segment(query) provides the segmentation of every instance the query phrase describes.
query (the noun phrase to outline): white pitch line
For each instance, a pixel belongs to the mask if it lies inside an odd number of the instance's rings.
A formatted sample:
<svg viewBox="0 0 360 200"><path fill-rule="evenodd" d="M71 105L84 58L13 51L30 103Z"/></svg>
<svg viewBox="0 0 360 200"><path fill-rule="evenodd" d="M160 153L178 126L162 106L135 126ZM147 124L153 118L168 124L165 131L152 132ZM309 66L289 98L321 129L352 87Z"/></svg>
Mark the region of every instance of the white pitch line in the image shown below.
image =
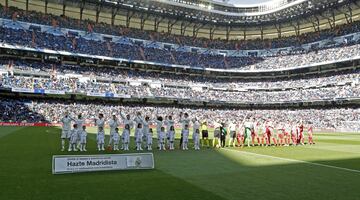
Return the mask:
<svg viewBox="0 0 360 200"><path fill-rule="evenodd" d="M351 172L360 173L360 170L351 169L347 168L340 167L329 165L312 162L300 160L285 158L273 156L261 154L253 153L252 152L240 151L232 149L222 149L224 150L233 151L245 154L253 155L261 157L265 157L275 159L287 161L293 162L304 163L306 164L318 166L330 168L347 171Z"/></svg>

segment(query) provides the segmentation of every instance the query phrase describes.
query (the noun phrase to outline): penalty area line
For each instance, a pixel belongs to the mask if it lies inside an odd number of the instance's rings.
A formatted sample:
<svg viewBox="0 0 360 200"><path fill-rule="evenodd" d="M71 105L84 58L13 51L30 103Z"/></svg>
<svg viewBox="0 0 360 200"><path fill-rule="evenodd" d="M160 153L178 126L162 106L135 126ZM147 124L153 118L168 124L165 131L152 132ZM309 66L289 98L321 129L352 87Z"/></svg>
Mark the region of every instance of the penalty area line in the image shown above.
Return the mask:
<svg viewBox="0 0 360 200"><path fill-rule="evenodd" d="M285 158L273 156L261 154L254 153L250 152L242 151L231 149L221 149L223 150L232 151L244 154L252 155L260 157L264 157L269 158L281 160L292 162L302 163L312 165L324 167L341 170L351 172L360 173L360 170L351 169L347 168L340 167L329 165L312 162L300 160Z"/></svg>

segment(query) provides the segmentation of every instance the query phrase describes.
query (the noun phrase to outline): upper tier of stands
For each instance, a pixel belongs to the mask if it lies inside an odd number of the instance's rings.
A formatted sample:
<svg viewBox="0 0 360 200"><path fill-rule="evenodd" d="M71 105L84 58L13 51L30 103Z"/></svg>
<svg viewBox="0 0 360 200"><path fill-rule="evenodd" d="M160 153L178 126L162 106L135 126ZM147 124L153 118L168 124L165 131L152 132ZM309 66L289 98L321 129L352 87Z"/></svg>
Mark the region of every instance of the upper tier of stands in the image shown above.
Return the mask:
<svg viewBox="0 0 360 200"><path fill-rule="evenodd" d="M147 61L167 65L177 65L201 68L233 69L248 70L264 70L285 69L301 67L322 63L337 62L342 60L358 58L360 54L359 49L360 45L353 41L339 45L318 49L317 51L301 52L291 52L285 55L268 56L230 55L226 56L219 54L214 54L210 51L201 53L184 51L164 48L147 43L137 43L123 38L107 40L103 38L101 39L94 39L93 34L74 34L70 31L62 32L61 30L49 28L40 30L30 25L26 28L16 23L4 24L0 28L0 44L22 45L18 48L30 47L34 51L38 51L41 49L49 49L59 51L65 51L69 53L79 53L83 54L104 56L133 60Z"/></svg>
<svg viewBox="0 0 360 200"><path fill-rule="evenodd" d="M86 19L81 21L77 19L70 18L66 16L58 16L32 11L24 12L26 11L13 7L5 9L0 5L0 17L28 22L73 29L119 36L123 36L140 39L183 45L215 49L238 50L251 50L268 49L288 47L298 47L303 44L310 43L356 32L360 32L360 21L354 21L353 23L349 24L338 25L332 29L327 29L316 32L312 32L304 33L299 36L284 37L272 39L240 40L229 40L229 41L217 39L209 40L211 39L188 36L183 36L160 32L162 33L147 30L143 30L117 25L112 26L105 23L97 23Z"/></svg>

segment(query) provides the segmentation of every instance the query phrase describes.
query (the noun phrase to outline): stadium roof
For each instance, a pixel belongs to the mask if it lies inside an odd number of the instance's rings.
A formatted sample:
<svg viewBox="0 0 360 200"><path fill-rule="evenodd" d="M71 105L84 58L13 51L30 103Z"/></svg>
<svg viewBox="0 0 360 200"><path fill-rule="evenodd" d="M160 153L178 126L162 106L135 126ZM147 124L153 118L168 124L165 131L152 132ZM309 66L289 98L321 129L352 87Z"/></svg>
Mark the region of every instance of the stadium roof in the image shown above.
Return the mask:
<svg viewBox="0 0 360 200"><path fill-rule="evenodd" d="M264 5L269 4L273 4L279 1L280 0L209 0L211 3L211 1L214 3L218 3L232 7L251 7ZM281 0L280 1L286 2L286 0L285 1Z"/></svg>
<svg viewBox="0 0 360 200"><path fill-rule="evenodd" d="M258 4L271 1L272 0L230 0L226 1L230 4L234 4L232 5L236 6L249 5ZM224 2L224 0L213 0L216 1Z"/></svg>
<svg viewBox="0 0 360 200"><path fill-rule="evenodd" d="M40 12L47 11L47 7L58 9L57 13L62 10L62 15L81 20L88 18L96 22L102 21L113 25L122 24L128 28L139 28L142 30L149 30L157 32L166 32L171 34L186 35L191 35L197 37L231 39L249 39L283 37L295 35L299 35L303 33L328 29L334 29L338 25L346 23L349 24L354 20L358 20L360 16L360 0L271 0L271 6L274 1L279 2L284 2L287 8L282 8L277 11L272 10L268 10L268 14L258 14L260 6L269 3L263 2L255 6L251 3L243 7L235 7L227 2L222 2L222 0L80 0L36 0ZM23 6L23 10L33 8L28 2ZM289 6L290 3L294 3L298 5ZM212 9L207 9L210 4ZM234 13L237 15L230 15Z"/></svg>
<svg viewBox="0 0 360 200"><path fill-rule="evenodd" d="M249 4L241 7L237 6L236 7L228 2L210 0L135 0L106 0L104 2L132 9L142 10L142 12L148 12L157 13L164 16L186 19L193 21L202 21L206 23L235 25L244 24L260 24L284 21L291 21L300 17L307 17L316 14L320 14L326 11L336 11L342 7L358 1L356 0L273 0L256 4Z"/></svg>

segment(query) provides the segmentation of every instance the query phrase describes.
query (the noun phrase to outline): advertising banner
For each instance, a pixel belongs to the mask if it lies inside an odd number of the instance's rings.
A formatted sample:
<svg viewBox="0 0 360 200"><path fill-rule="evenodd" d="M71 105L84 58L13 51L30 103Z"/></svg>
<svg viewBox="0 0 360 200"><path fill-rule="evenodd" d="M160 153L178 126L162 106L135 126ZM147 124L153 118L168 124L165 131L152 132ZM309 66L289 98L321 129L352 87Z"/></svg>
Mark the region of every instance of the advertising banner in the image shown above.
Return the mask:
<svg viewBox="0 0 360 200"><path fill-rule="evenodd" d="M34 90L29 88L12 88L12 90L11 88L12 92L17 92L30 93L34 93Z"/></svg>
<svg viewBox="0 0 360 200"><path fill-rule="evenodd" d="M90 92L87 92L87 96L100 97L105 97L105 93Z"/></svg>
<svg viewBox="0 0 360 200"><path fill-rule="evenodd" d="M65 91L57 90L45 90L45 94L65 94Z"/></svg>
<svg viewBox="0 0 360 200"><path fill-rule="evenodd" d="M122 170L145 169L154 169L154 159L152 153L134 153L132 154L113 154L91 155L54 155L52 161L52 173L55 174L73 173L88 172L101 171Z"/></svg>

